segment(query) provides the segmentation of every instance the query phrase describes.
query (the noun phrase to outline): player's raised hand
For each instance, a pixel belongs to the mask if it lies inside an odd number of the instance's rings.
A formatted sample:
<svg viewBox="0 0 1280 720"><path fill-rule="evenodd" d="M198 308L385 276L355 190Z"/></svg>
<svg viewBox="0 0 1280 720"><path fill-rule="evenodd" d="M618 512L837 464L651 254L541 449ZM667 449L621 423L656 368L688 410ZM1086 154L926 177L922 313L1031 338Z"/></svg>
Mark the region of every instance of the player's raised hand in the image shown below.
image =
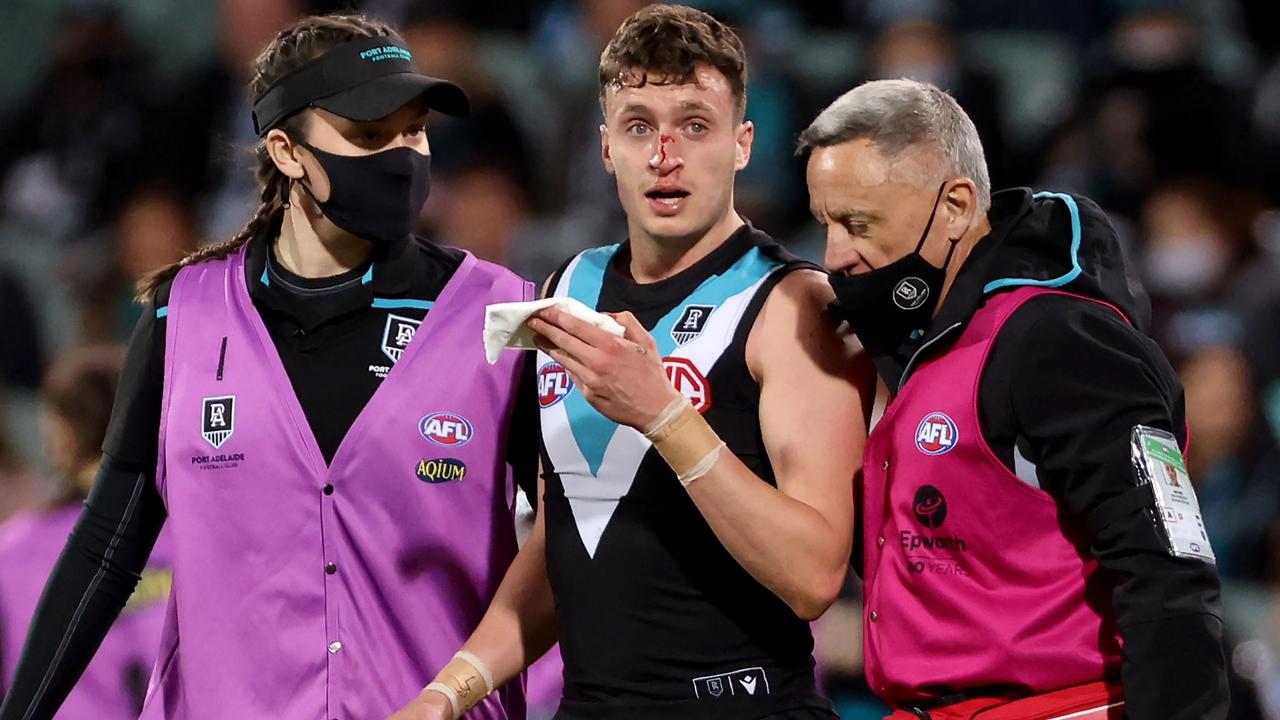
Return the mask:
<svg viewBox="0 0 1280 720"><path fill-rule="evenodd" d="M537 341L540 347L564 367L583 396L597 411L616 422L642 430L649 426L679 394L665 374L655 341L630 312L611 314L625 329L625 336L618 337L555 308L546 308L528 320L528 326L540 336Z"/></svg>

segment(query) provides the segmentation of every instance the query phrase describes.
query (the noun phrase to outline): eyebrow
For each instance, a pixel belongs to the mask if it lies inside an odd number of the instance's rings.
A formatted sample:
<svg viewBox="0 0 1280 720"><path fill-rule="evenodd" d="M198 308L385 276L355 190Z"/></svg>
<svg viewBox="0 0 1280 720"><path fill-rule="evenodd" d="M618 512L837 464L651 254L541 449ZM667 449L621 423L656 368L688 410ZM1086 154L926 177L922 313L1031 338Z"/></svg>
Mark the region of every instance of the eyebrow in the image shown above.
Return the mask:
<svg viewBox="0 0 1280 720"><path fill-rule="evenodd" d="M685 100L680 103L679 108L684 111L703 112L713 112L714 108L710 104L703 101Z"/></svg>
<svg viewBox="0 0 1280 720"><path fill-rule="evenodd" d="M829 217L834 221L842 223L857 222L870 224L876 222L881 219L879 215L873 212L864 210L849 208L839 208L829 213ZM815 207L810 209L814 217L820 219L820 215Z"/></svg>
<svg viewBox="0 0 1280 720"><path fill-rule="evenodd" d="M619 114L626 115L634 114L643 115L647 115L651 114L650 108L642 104L633 102L625 105L619 110Z"/></svg>
<svg viewBox="0 0 1280 720"><path fill-rule="evenodd" d="M678 109L683 112L690 113L714 114L715 108L705 101L691 100L687 100L679 102ZM627 115L634 114L647 116L654 112L646 105L635 102L630 102L621 107L618 114Z"/></svg>

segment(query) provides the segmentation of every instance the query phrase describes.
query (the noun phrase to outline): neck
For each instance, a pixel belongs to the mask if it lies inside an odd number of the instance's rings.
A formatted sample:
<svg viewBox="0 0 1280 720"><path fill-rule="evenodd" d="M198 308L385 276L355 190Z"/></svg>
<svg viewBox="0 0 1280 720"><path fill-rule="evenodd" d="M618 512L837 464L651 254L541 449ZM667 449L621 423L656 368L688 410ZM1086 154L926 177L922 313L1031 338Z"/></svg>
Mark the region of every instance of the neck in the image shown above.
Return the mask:
<svg viewBox="0 0 1280 720"><path fill-rule="evenodd" d="M288 271L302 278L322 278L341 274L357 267L367 260L372 250L369 242L342 230L326 219L310 198L295 185L290 194L290 205L286 211L274 252L275 259Z"/></svg>
<svg viewBox="0 0 1280 720"><path fill-rule="evenodd" d="M946 269L944 283L934 313L935 318L942 307L958 274L977 243L991 233L991 226L988 217L984 215L956 242L955 250Z"/></svg>
<svg viewBox="0 0 1280 720"><path fill-rule="evenodd" d="M690 238L658 238L644 232L634 223L630 223L629 234L631 242L630 272L634 281L643 284L657 282L671 277L690 267L722 245L734 232L744 225L744 221L732 207L723 217L701 235Z"/></svg>

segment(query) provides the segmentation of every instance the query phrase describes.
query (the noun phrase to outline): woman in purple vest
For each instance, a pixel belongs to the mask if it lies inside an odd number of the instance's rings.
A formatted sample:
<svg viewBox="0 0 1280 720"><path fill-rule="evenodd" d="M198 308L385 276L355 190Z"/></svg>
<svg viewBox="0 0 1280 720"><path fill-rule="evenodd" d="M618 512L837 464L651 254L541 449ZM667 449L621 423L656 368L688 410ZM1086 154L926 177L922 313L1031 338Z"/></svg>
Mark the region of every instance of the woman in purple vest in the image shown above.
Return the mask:
<svg viewBox="0 0 1280 720"><path fill-rule="evenodd" d="M382 718L419 693L477 624L516 550L513 522L515 485L536 475L536 402L516 400L533 386L516 353L491 366L482 361L481 324L487 303L530 299L533 288L506 270L411 235L429 188L430 149L424 125L429 111L466 115L469 101L457 86L422 74L396 31L358 16L310 17L281 32L259 57L251 85L261 206L243 232L161 271L143 284L147 308L133 338L94 490L50 579L0 719L52 718L131 591L162 524L174 543L174 584L142 718ZM506 687L478 710L484 718L524 717L522 689Z"/></svg>
<svg viewBox="0 0 1280 720"><path fill-rule="evenodd" d="M124 353L111 346L75 349L62 356L49 370L42 388L41 428L47 457L58 478L57 494L44 506L19 513L0 526L0 669L0 695L11 686L16 664L45 580L80 513L82 502L96 474ZM161 536L142 575L142 581L81 679L62 707L62 717L120 720L138 717L156 654L172 577L169 538Z"/></svg>

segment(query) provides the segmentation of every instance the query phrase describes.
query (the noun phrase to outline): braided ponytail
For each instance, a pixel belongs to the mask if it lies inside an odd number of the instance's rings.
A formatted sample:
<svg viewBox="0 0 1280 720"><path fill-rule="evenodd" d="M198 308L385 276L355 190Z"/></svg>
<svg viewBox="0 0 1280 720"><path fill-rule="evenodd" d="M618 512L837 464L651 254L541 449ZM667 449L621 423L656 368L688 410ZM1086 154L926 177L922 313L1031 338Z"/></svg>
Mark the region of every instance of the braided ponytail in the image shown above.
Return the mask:
<svg viewBox="0 0 1280 720"><path fill-rule="evenodd" d="M359 15L328 15L308 17L281 31L256 60L254 77L249 87L252 97L258 97L281 78L295 71L333 47L360 37L388 37L404 42L398 33L388 25ZM289 179L279 171L267 152L265 141L259 141L254 149L256 178L261 191L259 207L243 229L227 240L200 248L187 256L144 277L137 285L137 298L141 303L151 300L157 288L174 277L185 266L228 257L254 238L269 232L277 232L283 220L290 184ZM302 115L298 113L285 119L279 126L292 136L301 137Z"/></svg>

